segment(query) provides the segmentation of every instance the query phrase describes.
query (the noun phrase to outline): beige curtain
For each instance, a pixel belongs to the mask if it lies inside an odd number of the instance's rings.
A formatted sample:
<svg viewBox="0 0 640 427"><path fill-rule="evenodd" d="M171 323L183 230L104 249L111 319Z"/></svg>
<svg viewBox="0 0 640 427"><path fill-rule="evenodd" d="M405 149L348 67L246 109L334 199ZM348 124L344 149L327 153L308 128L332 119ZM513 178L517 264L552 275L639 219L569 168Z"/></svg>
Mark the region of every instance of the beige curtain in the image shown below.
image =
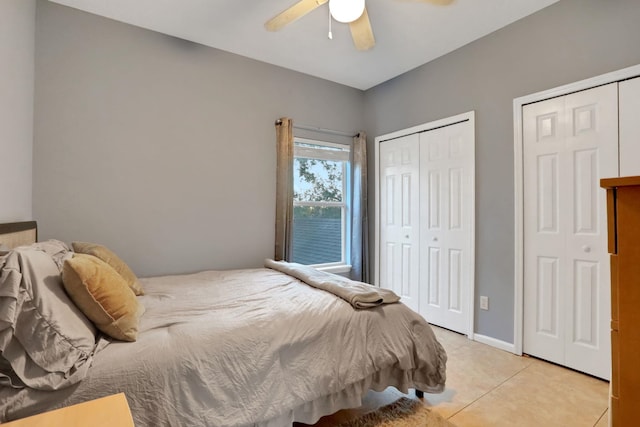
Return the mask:
<svg viewBox="0 0 640 427"><path fill-rule="evenodd" d="M367 170L366 133L361 132L354 137L351 155L352 186L351 215L351 263L352 267L351 274L351 279L369 283L369 262L368 239L368 225Z"/></svg>
<svg viewBox="0 0 640 427"><path fill-rule="evenodd" d="M281 118L275 122L277 145L276 199L275 245L275 250L274 259L277 261L283 260L290 261L292 236L293 215L293 121L288 118Z"/></svg>

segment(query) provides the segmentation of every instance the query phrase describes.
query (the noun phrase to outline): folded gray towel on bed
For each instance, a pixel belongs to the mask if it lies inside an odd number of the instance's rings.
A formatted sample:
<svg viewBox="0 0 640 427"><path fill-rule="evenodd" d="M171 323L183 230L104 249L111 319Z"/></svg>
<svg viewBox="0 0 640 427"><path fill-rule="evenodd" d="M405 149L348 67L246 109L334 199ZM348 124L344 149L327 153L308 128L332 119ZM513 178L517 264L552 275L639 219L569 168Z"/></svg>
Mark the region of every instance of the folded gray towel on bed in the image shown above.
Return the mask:
<svg viewBox="0 0 640 427"><path fill-rule="evenodd" d="M343 299L351 304L354 308L361 309L370 308L389 303L395 303L399 301L400 297L390 290L380 288L361 282L356 281L334 274L317 270L312 267L296 263L291 263L283 261L275 261L271 259L265 259L265 267L273 269L282 272L298 279L313 287L329 292Z"/></svg>

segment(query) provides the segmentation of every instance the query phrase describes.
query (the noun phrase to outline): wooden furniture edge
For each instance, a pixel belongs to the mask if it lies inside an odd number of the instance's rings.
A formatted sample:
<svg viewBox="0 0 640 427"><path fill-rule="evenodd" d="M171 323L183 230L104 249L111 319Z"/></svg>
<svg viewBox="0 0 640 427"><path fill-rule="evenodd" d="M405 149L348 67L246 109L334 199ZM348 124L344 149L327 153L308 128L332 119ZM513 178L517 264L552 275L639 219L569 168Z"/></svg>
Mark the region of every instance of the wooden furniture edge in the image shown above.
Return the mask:
<svg viewBox="0 0 640 427"><path fill-rule="evenodd" d="M640 176L629 176L625 177L603 178L600 181L600 185L602 188L611 189L617 187L629 186L640 185Z"/></svg>
<svg viewBox="0 0 640 427"><path fill-rule="evenodd" d="M117 425L119 427L135 427L126 396L121 392L92 400L60 408L24 418L12 421L0 425L10 427L36 427L38 426L61 427L97 426L101 427Z"/></svg>

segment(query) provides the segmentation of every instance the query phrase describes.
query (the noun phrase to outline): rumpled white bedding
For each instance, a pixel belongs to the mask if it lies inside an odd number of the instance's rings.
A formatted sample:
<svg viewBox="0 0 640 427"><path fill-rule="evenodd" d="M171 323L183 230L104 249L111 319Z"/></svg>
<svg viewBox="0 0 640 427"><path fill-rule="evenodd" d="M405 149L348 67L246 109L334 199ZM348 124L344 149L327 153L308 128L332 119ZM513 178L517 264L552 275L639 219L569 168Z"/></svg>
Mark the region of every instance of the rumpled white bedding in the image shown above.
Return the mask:
<svg viewBox="0 0 640 427"><path fill-rule="evenodd" d="M7 420L120 392L126 393L136 426L288 426L294 421L313 423L321 416L345 407L357 407L369 387L380 391L390 385L404 391L414 386L426 392L440 392L444 388L446 355L425 320L402 304L388 304L366 310L355 310L345 301L331 294L300 283L297 279L269 269L246 270L201 272L193 275L168 276L142 280L146 295L139 297L147 311L141 319L139 339L134 343L114 342L96 354L87 377L79 383L58 391L41 391L0 387L0 419Z"/></svg>
<svg viewBox="0 0 640 427"><path fill-rule="evenodd" d="M64 290L60 274L60 267L71 254L66 244L53 240L18 248L0 257L0 385L15 388L29 387L42 390L56 390L65 388L83 379L89 370L94 352L98 350L95 337L96 331L94 326L73 303Z"/></svg>

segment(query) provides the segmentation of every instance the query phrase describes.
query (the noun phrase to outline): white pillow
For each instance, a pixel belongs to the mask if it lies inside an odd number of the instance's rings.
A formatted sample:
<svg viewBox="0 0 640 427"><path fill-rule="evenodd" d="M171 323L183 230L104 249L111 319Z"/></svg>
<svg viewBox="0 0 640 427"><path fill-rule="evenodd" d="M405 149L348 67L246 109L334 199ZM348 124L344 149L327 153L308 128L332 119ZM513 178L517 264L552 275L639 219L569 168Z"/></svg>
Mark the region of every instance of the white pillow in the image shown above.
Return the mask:
<svg viewBox="0 0 640 427"><path fill-rule="evenodd" d="M49 242L45 245L39 244L17 248L0 260L0 353L7 363L0 363L0 384L44 390L56 390L72 385L85 377L92 360L96 339L96 331L93 325L74 304L67 295L63 287L58 263L68 249L62 242L54 243ZM10 365L11 371L6 366Z"/></svg>

